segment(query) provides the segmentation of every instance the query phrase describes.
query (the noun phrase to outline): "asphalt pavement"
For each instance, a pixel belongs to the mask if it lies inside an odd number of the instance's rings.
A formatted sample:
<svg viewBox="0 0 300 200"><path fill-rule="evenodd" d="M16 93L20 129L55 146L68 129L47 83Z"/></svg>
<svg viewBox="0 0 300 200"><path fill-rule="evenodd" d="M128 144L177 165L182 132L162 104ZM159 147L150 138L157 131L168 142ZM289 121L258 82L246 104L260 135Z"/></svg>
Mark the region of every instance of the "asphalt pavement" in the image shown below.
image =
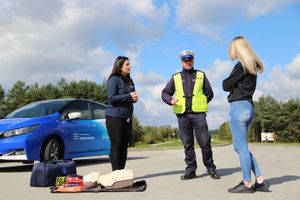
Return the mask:
<svg viewBox="0 0 300 200"><path fill-rule="evenodd" d="M212 179L208 176L202 161L200 149L196 149L198 165L197 174L197 178L190 180L180 180L180 176L184 173L184 154L183 149L153 150L130 150L126 168L133 169L135 180L146 180L147 184L147 189L143 192L114 192L60 194L51 194L49 188L35 188L29 186L32 164L26 164L11 162L0 162L0 200L12 199L15 200L48 200L53 199L76 200L99 200L103 199L108 200L112 199L133 200L182 200L186 199L191 200L233 200L237 199L250 200L300 200L300 146L295 146L264 144L251 144L250 149L258 161L264 176L271 185L272 192L267 193L259 192L251 194L230 194L227 190L241 181L242 177L238 157L233 150L231 145L223 146L213 146L215 164L222 179L216 180ZM77 169L77 173L81 175L85 175L91 172L100 172L100 174L105 174L111 171L110 163L108 157L96 157L92 158L76 160Z"/></svg>

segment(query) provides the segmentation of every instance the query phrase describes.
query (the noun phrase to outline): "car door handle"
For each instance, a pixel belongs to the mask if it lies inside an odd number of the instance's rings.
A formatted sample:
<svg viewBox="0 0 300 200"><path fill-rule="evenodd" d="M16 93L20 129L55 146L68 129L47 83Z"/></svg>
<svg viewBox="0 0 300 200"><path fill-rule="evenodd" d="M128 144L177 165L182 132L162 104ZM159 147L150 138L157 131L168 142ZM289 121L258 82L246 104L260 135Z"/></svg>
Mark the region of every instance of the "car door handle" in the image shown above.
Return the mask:
<svg viewBox="0 0 300 200"><path fill-rule="evenodd" d="M96 128L96 125L94 124L90 124L89 127L92 128Z"/></svg>

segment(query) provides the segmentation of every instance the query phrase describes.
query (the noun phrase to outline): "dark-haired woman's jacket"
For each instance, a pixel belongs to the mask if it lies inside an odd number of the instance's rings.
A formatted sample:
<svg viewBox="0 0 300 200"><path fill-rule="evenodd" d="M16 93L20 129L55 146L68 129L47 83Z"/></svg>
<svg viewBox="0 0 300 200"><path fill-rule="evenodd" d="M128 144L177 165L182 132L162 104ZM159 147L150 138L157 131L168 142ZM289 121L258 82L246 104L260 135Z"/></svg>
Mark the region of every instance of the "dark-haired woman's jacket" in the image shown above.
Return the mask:
<svg viewBox="0 0 300 200"><path fill-rule="evenodd" d="M133 113L133 101L132 101L130 93L134 91L135 91L134 83L133 83L132 79L128 77L112 75L114 76L110 77L107 83L107 85L108 107L106 111L106 115L115 117L126 118L131 118Z"/></svg>

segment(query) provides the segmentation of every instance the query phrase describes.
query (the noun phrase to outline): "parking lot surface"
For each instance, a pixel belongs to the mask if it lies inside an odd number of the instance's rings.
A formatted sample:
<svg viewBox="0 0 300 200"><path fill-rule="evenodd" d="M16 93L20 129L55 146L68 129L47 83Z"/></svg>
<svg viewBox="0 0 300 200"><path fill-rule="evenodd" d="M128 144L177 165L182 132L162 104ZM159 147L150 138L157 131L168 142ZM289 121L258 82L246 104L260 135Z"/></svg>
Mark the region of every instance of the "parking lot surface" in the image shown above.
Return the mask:
<svg viewBox="0 0 300 200"><path fill-rule="evenodd" d="M233 150L231 145L213 147L214 158L217 169L222 178L218 180L213 180L208 176L202 163L200 148L196 150L198 164L197 178L190 180L180 180L180 176L184 173L185 166L183 149L153 150L130 150L126 168L133 169L135 180L146 180L147 184L147 189L143 192L116 192L110 193L106 192L94 193L51 194L49 188L34 188L29 186L32 164L25 164L13 162L0 162L0 200L10 199L17 200L48 200L52 199L77 200L99 200L103 199L108 200L112 199L133 200L182 200L186 199L191 200L215 200L219 199L226 200L233 200L238 199L249 200L253 199L274 200L300 200L300 146L293 146L265 144L251 144L250 149L257 159L264 175L271 185L272 192L268 193L257 192L252 194L232 194L227 192L228 188L233 186L240 182L242 177L238 157ZM85 175L91 172L98 172L105 174L111 171L110 163L108 157L97 157L92 158L76 160L77 169L77 173L81 175Z"/></svg>

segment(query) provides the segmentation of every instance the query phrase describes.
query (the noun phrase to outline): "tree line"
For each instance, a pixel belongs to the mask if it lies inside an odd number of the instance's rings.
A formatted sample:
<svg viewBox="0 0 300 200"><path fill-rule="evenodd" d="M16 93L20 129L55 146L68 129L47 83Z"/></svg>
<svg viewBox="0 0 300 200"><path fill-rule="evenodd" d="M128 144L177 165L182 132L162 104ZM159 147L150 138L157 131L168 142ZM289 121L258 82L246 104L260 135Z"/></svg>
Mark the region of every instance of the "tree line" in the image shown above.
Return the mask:
<svg viewBox="0 0 300 200"><path fill-rule="evenodd" d="M62 78L55 84L50 83L45 85L40 86L36 83L31 85L27 85L22 81L17 81L6 94L4 90L0 84L0 116L4 116L16 109L29 103L36 101L49 99L66 98L83 98L88 99L107 104L106 90L106 86L105 82L98 84L92 81L82 80L78 82L74 81L68 83Z"/></svg>
<svg viewBox="0 0 300 200"><path fill-rule="evenodd" d="M82 98L91 100L102 103L107 104L106 89L106 79L100 84L86 80L66 82L66 80L62 78L55 84L48 84L40 86L36 83L32 85L27 85L22 81L17 81L7 93L5 91L0 84L0 116L4 116L16 109L29 103L40 100L62 98ZM256 112L255 117L249 129L249 141L259 142L261 137L261 132L275 132L275 141L288 143L293 142L300 143L300 104L299 99L291 99L286 102L282 102L277 100L268 94L259 98L259 100L254 102L255 112ZM131 145L133 145L139 142L149 144L163 142L172 138L178 138L178 129L174 128L169 125L157 127L145 125L145 126L140 125L139 120L134 115L133 120L133 135ZM214 139L231 141L232 139L228 122L224 122L217 130L210 131Z"/></svg>
<svg viewBox="0 0 300 200"><path fill-rule="evenodd" d="M100 84L90 81L84 80L67 82L63 77L55 84L48 84L40 86L36 83L31 85L27 85L22 81L18 81L6 92L0 84L0 117L4 116L18 108L35 101L50 99L69 98L80 98L89 99L101 103L107 104L106 87L106 79ZM159 142L163 142L171 138L177 138L178 133L178 129L170 126L163 126L159 127L151 126L144 126L140 125L139 120L134 115L133 120L133 127L131 144L132 146L139 142L142 143L151 144Z"/></svg>
<svg viewBox="0 0 300 200"><path fill-rule="evenodd" d="M257 142L261 142L261 132L275 132L275 142L290 143L300 143L300 103L299 99L291 99L286 102L282 102L277 100L273 97L269 95L260 97L257 101L254 102L255 112L255 116L253 121L249 129L249 141ZM230 130L229 123L225 122L216 130L212 131L213 136L221 140L225 140L232 141Z"/></svg>

